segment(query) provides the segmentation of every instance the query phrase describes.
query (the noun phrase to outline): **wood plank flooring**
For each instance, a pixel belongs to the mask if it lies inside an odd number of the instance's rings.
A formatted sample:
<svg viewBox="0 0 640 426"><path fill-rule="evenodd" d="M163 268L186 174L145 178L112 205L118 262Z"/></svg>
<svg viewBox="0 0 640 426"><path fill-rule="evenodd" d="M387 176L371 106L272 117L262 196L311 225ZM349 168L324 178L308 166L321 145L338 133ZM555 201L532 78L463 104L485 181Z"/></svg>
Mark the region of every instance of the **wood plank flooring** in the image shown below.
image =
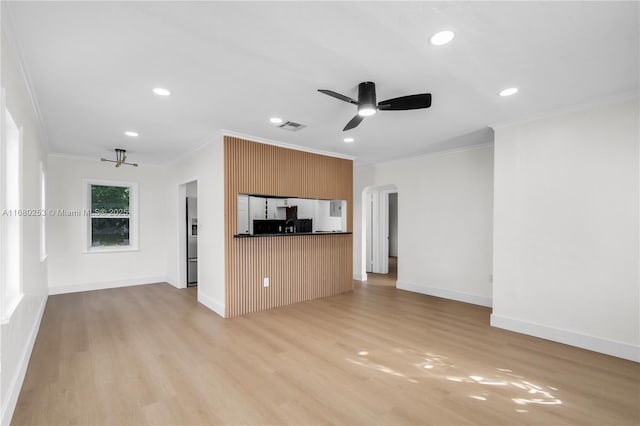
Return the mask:
<svg viewBox="0 0 640 426"><path fill-rule="evenodd" d="M489 309L398 290L394 288L356 284L354 292L224 320L196 302L193 289L177 290L168 283L50 296L12 424L17 425L92 425L281 424L310 425L329 424L374 425L428 424L459 425L473 424L494 425L536 424L543 425L640 425L640 364L489 327Z"/></svg>

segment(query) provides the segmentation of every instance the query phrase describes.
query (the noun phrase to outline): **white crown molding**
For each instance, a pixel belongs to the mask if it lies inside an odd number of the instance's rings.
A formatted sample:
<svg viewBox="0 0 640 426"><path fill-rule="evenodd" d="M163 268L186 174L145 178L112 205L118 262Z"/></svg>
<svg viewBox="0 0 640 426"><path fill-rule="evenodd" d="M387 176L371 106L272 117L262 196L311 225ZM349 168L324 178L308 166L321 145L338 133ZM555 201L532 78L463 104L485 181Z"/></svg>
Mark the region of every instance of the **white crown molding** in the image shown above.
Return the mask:
<svg viewBox="0 0 640 426"><path fill-rule="evenodd" d="M219 138L223 138L223 134L219 131L216 131L213 136L208 136L200 140L200 142L192 149L185 151L171 160L166 162L152 163L136 161L140 166L149 167L171 167L193 155L213 143ZM48 157L80 160L100 162L100 159L92 156L55 152L49 152Z"/></svg>
<svg viewBox="0 0 640 426"><path fill-rule="evenodd" d="M57 158L70 159L76 160L91 161L100 162L100 159L98 158L88 156L73 154L51 152L47 154L47 157Z"/></svg>
<svg viewBox="0 0 640 426"><path fill-rule="evenodd" d="M443 150L422 154L390 160L380 162L354 165L354 168L363 168L410 161L417 161L430 158L443 156L458 153L493 147L495 143L491 142L478 144L465 147L455 148Z"/></svg>
<svg viewBox="0 0 640 426"><path fill-rule="evenodd" d="M548 119L579 112L624 102L639 98L640 94L636 91L629 91L590 101L566 107L553 109L540 114L534 115L521 120L517 120L512 122L500 123L489 125L492 129L496 130L514 126L526 124L545 119Z"/></svg>
<svg viewBox="0 0 640 426"><path fill-rule="evenodd" d="M22 78L31 104L36 121L38 138L46 154L51 152L51 147L46 130L46 126L30 75L27 70L21 51L19 43L15 36L13 15L8 2L1 2L2 12L2 33L3 47L8 46L14 57L18 71Z"/></svg>
<svg viewBox="0 0 640 426"><path fill-rule="evenodd" d="M282 142L256 136L244 134L226 129L221 129L220 131L223 136L228 136L235 137L251 141L285 148L300 151L338 158L350 160L356 160L357 157L339 153L329 151L325 151Z"/></svg>
<svg viewBox="0 0 640 426"><path fill-rule="evenodd" d="M178 156L174 159L163 165L168 166L173 166L200 151L204 149L213 143L220 138L222 138L222 134L219 132L215 132L213 136L208 136L202 139L198 145L194 148L184 152Z"/></svg>
<svg viewBox="0 0 640 426"><path fill-rule="evenodd" d="M569 107L556 109L521 120L502 124L495 124L487 126L494 130L534 122L543 119L551 118L573 113L624 102L639 98L640 94L634 91L630 91L600 99L583 103ZM494 141L490 142L458 148L448 149L427 153L378 162L362 164L354 164L354 168L363 168L408 161L417 160L485 148L494 146Z"/></svg>

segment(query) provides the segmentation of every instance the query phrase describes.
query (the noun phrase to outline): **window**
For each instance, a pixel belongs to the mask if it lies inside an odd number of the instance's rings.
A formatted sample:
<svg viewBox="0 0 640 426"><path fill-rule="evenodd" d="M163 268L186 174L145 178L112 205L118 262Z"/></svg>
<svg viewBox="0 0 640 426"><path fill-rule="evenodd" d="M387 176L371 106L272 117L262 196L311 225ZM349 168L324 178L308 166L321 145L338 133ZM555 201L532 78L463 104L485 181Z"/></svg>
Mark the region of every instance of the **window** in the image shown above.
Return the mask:
<svg viewBox="0 0 640 426"><path fill-rule="evenodd" d="M22 186L21 171L22 155L21 132L9 112L4 107L2 116L5 132L1 135L2 141L0 155L4 172L1 179L1 192L2 214L0 256L2 264L0 268L1 273L2 323L8 322L23 296L22 285L22 217L21 213L22 203Z"/></svg>
<svg viewBox="0 0 640 426"><path fill-rule="evenodd" d="M91 180L85 182L86 208L88 213L86 222L87 228L87 238L86 251L90 252L138 250L137 227L137 184L129 183Z"/></svg>

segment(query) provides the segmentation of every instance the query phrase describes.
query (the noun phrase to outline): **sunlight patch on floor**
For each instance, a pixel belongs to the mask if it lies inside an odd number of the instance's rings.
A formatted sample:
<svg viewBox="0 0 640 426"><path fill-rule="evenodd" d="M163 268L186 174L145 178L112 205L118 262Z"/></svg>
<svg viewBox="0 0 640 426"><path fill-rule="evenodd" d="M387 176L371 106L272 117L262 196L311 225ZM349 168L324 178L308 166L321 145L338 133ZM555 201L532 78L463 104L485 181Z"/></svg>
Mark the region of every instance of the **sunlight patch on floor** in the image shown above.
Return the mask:
<svg viewBox="0 0 640 426"><path fill-rule="evenodd" d="M465 393L469 391L468 385L479 386L478 391L467 394L469 398L480 401L496 398L509 398L516 406L537 405L562 405L563 401L553 393L559 390L552 386L544 386L534 383L523 376L517 374L511 369L499 367L489 374L450 374L456 372L461 373L462 369L453 364L448 357L431 352L420 353L411 349L392 348L390 353L399 358L418 358L409 363L412 368L405 371L400 371L375 362L375 353L363 350L356 352L360 359L345 358L349 363L407 380L412 383L417 383L422 379L437 379L457 383L466 384ZM517 413L527 413L530 411L522 408L516 408ZM512 395L505 395L505 390L509 390ZM497 392L498 388L503 390Z"/></svg>

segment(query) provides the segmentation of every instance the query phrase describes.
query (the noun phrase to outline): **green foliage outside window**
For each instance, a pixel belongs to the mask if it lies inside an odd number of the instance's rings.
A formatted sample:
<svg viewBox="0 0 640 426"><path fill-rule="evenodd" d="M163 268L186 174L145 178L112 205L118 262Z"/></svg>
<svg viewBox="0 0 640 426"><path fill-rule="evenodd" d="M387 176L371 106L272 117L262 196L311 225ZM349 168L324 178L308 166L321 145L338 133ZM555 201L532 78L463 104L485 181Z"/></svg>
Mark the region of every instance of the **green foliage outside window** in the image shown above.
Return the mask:
<svg viewBox="0 0 640 426"><path fill-rule="evenodd" d="M93 212L112 214L129 214L129 197L130 187L91 185L91 208Z"/></svg>
<svg viewBox="0 0 640 426"><path fill-rule="evenodd" d="M92 247L111 246L126 246L130 244L129 239L129 218L92 218L91 222L92 228Z"/></svg>
<svg viewBox="0 0 640 426"><path fill-rule="evenodd" d="M93 247L126 246L130 245L130 221L129 217L130 195L130 188L121 186L91 185L91 244Z"/></svg>

